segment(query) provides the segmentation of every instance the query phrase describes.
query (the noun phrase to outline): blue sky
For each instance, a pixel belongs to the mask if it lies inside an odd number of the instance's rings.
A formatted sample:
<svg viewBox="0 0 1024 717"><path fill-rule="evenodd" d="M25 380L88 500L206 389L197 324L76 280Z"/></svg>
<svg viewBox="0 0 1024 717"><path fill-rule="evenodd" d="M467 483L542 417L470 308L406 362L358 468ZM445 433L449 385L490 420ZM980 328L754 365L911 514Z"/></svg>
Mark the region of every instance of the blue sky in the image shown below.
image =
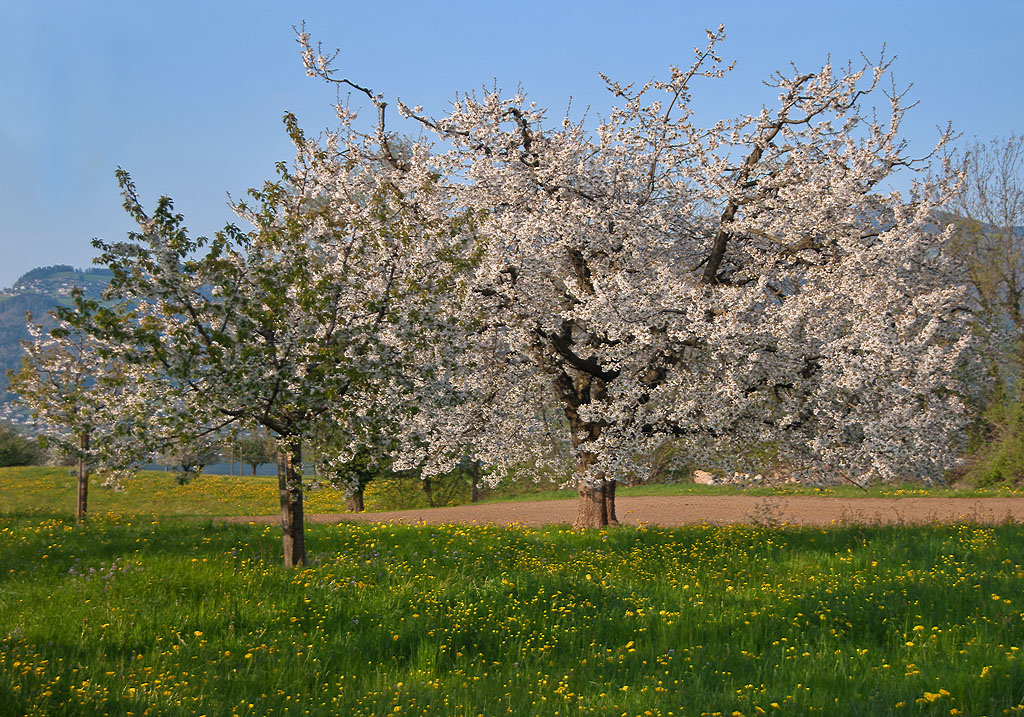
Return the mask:
<svg viewBox="0 0 1024 717"><path fill-rule="evenodd" d="M532 99L560 117L571 95L574 107L600 113L609 105L598 71L621 81L643 81L664 74L670 64L689 64L693 46L704 42L704 28L725 24L728 37L721 51L738 66L727 80L695 86L695 104L708 120L755 111L771 97L759 81L794 62L802 69L817 69L830 53L835 62L877 55L883 46L898 57L894 77L920 103L904 125L914 153L926 154L947 121L967 139L988 139L1024 129L1024 59L1019 51L1024 28L1024 2L979 0L816 2L556 2L316 2L103 0L94 3L0 0L0 288L35 266L61 263L88 266L93 236L115 241L132 227L121 207L113 170L120 165L131 173L149 207L161 195L172 196L195 234L210 234L233 218L226 201L272 175L274 163L293 156L280 119L291 110L310 133L331 125L334 90L304 75L292 27L305 19L308 30L328 48L341 48L338 64L350 78L430 111L443 111L456 92L495 84L510 90L521 84Z"/></svg>

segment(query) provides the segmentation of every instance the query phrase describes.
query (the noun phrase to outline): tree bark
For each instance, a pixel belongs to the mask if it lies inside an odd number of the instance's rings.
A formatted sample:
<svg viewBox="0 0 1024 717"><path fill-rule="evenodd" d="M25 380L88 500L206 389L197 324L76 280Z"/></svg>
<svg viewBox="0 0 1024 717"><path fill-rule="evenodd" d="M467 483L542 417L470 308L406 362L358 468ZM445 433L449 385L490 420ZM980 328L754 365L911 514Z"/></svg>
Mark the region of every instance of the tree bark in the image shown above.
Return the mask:
<svg viewBox="0 0 1024 717"><path fill-rule="evenodd" d="M362 486L350 495L347 500L347 508L349 512L360 512L364 511L364 489Z"/></svg>
<svg viewBox="0 0 1024 717"><path fill-rule="evenodd" d="M588 528L614 526L619 524L616 516L614 503L615 497L615 480L602 479L598 482L592 483L581 483L578 490L579 499L574 527L581 528ZM593 454L583 449L579 449L579 456L577 471L582 474L596 459Z"/></svg>
<svg viewBox="0 0 1024 717"><path fill-rule="evenodd" d="M279 447L277 456L284 562L286 569L306 564L304 533L303 493L301 471L301 445Z"/></svg>
<svg viewBox="0 0 1024 717"><path fill-rule="evenodd" d="M575 528L595 528L609 525L604 489L603 483L598 485L580 484L578 491L579 496L576 519L574 523Z"/></svg>
<svg viewBox="0 0 1024 717"><path fill-rule="evenodd" d="M615 510L615 495L617 483L615 480L607 480L602 484L603 492L603 497L608 525L613 526L619 525Z"/></svg>
<svg viewBox="0 0 1024 717"><path fill-rule="evenodd" d="M579 499L574 527L583 528L614 526L619 525L615 510L615 481L600 476L595 482L581 483L578 490ZM599 435L602 427L598 424L572 423L578 421L575 411L566 413L575 429L573 435L578 457L576 472L583 475L596 460L596 456L586 449L588 440L595 440Z"/></svg>
<svg viewBox="0 0 1024 717"><path fill-rule="evenodd" d="M85 519L87 511L88 493L88 485L87 452L89 448L89 436L88 431L83 430L79 437L78 473L77 486L76 522L80 523Z"/></svg>
<svg viewBox="0 0 1024 717"><path fill-rule="evenodd" d="M612 480L604 480L598 485L580 485L578 492L579 496L576 519L573 527L582 528L587 528L615 526L619 525L615 510L615 494L616 482Z"/></svg>
<svg viewBox="0 0 1024 717"><path fill-rule="evenodd" d="M570 427L572 445L577 453L577 470L580 480L596 461L596 455L587 449L591 442L597 440L606 424L602 421L585 421L580 418L579 409L595 400L604 400L607 396L606 381L618 375L613 372L603 371L594 359L581 360L577 358L570 362L578 369L573 373L563 369L556 373L555 384L556 393L562 401L562 409ZM615 492L614 482L603 475L590 476L589 480L580 482L578 492L579 496L575 528L601 527L618 524L614 508ZM567 346L571 338L571 325L563 326L563 335L557 339L564 344L559 352L563 357L571 354Z"/></svg>

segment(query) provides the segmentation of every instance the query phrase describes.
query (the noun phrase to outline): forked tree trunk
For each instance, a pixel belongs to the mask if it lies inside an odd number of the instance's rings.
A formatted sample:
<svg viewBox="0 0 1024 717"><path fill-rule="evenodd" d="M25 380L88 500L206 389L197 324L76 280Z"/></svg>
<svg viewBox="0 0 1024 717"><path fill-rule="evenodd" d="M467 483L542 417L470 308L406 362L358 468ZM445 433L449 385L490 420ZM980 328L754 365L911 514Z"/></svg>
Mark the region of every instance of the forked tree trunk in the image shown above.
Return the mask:
<svg viewBox="0 0 1024 717"><path fill-rule="evenodd" d="M301 470L301 446L295 445L288 448L283 446L278 449L277 458L283 543L284 566L288 568L306 564L304 536L303 492Z"/></svg>
<svg viewBox="0 0 1024 717"><path fill-rule="evenodd" d="M76 522L80 523L85 519L87 511L88 495L88 475L86 455L89 448L89 435L88 431L83 431L79 437L79 452L77 465L78 469L77 491L76 514Z"/></svg>

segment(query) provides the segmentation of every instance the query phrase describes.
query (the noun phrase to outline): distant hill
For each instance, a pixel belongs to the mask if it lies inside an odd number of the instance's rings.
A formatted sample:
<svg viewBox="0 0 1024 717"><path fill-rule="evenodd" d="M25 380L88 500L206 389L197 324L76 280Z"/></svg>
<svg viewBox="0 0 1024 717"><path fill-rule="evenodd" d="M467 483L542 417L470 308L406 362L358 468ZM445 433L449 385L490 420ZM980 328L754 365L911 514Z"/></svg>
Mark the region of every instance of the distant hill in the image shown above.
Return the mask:
<svg viewBox="0 0 1024 717"><path fill-rule="evenodd" d="M2 295L7 295L28 292L33 292L62 298L61 303L70 304L70 295L73 288L80 287L90 296L98 296L110 281L113 273L108 269L92 268L84 270L77 269L69 265L55 265L31 269L16 281L11 289L4 290Z"/></svg>
<svg viewBox="0 0 1024 717"><path fill-rule="evenodd" d="M94 269L80 270L68 265L56 265L32 269L20 277L11 288L0 290L0 404L6 404L13 396L6 392L7 383L6 370L17 368L20 364L22 349L19 342L29 337L26 328L26 312L31 312L34 321L45 326L50 322L49 312L61 305L70 306L72 289L79 286L88 297L98 297L111 279L112 273L106 269ZM9 417L10 406L0 405L0 418Z"/></svg>

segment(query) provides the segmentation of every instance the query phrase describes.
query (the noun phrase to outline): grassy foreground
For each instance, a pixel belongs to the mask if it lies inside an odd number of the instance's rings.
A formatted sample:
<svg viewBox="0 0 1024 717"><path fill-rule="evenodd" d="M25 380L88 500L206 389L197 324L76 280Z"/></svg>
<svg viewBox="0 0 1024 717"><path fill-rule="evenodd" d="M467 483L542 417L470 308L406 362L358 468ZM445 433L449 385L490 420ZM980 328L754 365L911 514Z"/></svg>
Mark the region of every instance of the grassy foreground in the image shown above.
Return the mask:
<svg viewBox="0 0 1024 717"><path fill-rule="evenodd" d="M761 527L622 528L606 531L449 526L309 525L312 566L292 572L280 568L280 535L276 527L97 515L82 527L60 518L0 516L0 714L224 715L237 714L625 715L886 714L998 714L1024 710L1024 533L1018 525L773 529Z"/></svg>

